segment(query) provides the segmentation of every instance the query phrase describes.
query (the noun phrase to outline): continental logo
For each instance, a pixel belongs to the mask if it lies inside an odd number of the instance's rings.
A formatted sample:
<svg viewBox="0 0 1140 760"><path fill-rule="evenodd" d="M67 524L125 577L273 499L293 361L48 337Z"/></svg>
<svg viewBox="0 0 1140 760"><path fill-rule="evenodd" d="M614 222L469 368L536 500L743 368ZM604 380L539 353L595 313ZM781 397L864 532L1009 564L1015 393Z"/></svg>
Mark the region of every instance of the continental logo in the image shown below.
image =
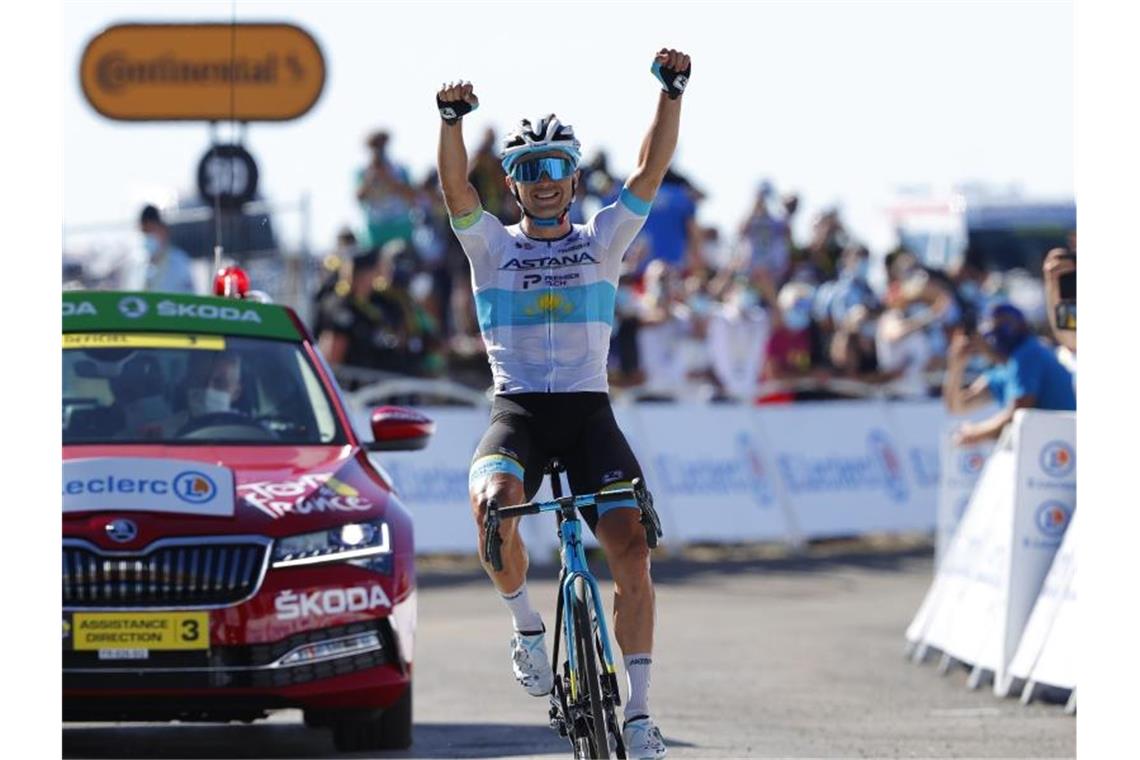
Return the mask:
<svg viewBox="0 0 1140 760"><path fill-rule="evenodd" d="M273 86L277 84L286 67L296 73L301 66L295 56L288 56L283 63L276 54L271 53L259 60L245 58L208 60L179 58L173 55L164 55L154 58L133 58L127 52L115 50L100 58L96 65L96 79L99 86L108 93L116 93L126 87L156 85L199 85L206 86L232 83L250 86Z"/></svg>
<svg viewBox="0 0 1140 760"><path fill-rule="evenodd" d="M587 252L554 256L545 256L534 258L511 258L500 267L501 270L520 270L540 268L554 268L583 265L598 264L597 260Z"/></svg>
<svg viewBox="0 0 1140 760"><path fill-rule="evenodd" d="M325 63L318 44L307 32L290 24L125 24L110 27L92 39L85 50L79 67L83 92L94 109L108 118L131 121L199 120L277 121L295 119L313 107L324 87Z"/></svg>

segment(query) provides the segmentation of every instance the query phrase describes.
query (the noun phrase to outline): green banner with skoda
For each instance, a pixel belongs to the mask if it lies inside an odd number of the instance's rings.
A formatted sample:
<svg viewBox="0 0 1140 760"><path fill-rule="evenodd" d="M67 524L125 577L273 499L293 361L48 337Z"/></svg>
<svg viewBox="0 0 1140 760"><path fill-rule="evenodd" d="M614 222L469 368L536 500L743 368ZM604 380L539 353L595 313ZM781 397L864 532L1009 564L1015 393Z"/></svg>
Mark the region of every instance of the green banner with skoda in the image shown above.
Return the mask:
<svg viewBox="0 0 1140 760"><path fill-rule="evenodd" d="M227 468L203 462L148 458L116 457L98 457L66 460L63 465L63 512L110 511L139 511L222 517L232 517L234 513L234 482L232 472Z"/></svg>
<svg viewBox="0 0 1140 760"><path fill-rule="evenodd" d="M130 330L134 331L185 332L253 336L286 340L300 340L300 333L284 308L275 305L241 300L157 293L131 293L76 291L63 293L63 332Z"/></svg>

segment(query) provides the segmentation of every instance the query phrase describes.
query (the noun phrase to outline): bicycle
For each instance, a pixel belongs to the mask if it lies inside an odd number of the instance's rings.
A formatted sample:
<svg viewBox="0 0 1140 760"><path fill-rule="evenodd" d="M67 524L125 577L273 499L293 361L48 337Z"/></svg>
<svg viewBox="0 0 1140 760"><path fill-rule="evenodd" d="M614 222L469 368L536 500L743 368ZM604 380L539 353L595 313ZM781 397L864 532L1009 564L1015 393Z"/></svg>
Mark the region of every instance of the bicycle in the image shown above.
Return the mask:
<svg viewBox="0 0 1140 760"><path fill-rule="evenodd" d="M500 507L491 499L485 517L484 559L497 571L502 569L501 540L498 529L502 520L545 512L557 512L561 564L551 667L555 674L549 717L551 727L571 742L575 758L609 758L612 750L616 758L624 759L626 755L620 726L614 711L621 702L609 635L596 580L588 568L581 538L581 522L576 512L581 508L634 498L639 508L649 547L654 549L663 533L651 496L640 478L633 479L632 487L582 495L563 495L559 474L565 470L556 458L543 470L550 478L553 500ZM561 675L558 666L560 642L564 634L567 644Z"/></svg>

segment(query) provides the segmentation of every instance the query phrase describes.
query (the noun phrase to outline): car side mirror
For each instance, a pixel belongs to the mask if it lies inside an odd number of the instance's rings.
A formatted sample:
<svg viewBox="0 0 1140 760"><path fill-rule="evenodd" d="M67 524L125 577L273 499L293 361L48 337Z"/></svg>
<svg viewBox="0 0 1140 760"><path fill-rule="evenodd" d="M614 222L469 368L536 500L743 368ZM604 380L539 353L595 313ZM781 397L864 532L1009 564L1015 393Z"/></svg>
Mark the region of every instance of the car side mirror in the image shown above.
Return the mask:
<svg viewBox="0 0 1140 760"><path fill-rule="evenodd" d="M406 407L392 406L383 406L374 409L371 414L371 425L374 441L364 443L364 448L370 451L403 451L424 449L435 431L435 423L431 419L417 411Z"/></svg>

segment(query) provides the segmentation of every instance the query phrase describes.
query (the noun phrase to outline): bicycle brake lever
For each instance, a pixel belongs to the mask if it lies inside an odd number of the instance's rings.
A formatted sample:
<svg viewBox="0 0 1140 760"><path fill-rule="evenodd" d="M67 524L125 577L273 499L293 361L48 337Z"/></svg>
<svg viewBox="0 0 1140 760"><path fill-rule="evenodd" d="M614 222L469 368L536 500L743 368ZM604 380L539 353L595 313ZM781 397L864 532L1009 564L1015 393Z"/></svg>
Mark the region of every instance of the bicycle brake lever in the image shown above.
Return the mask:
<svg viewBox="0 0 1140 760"><path fill-rule="evenodd" d="M500 519L498 513L498 505L496 500L492 499L488 501L486 516L484 520L484 560L489 563L496 572L502 571L503 567L501 551L502 540L499 531Z"/></svg>
<svg viewBox="0 0 1140 760"><path fill-rule="evenodd" d="M633 491L641 513L640 519L645 529L647 543L650 549L657 548L659 538L664 537L660 519L653 505L653 498L641 478L635 478L632 483Z"/></svg>

